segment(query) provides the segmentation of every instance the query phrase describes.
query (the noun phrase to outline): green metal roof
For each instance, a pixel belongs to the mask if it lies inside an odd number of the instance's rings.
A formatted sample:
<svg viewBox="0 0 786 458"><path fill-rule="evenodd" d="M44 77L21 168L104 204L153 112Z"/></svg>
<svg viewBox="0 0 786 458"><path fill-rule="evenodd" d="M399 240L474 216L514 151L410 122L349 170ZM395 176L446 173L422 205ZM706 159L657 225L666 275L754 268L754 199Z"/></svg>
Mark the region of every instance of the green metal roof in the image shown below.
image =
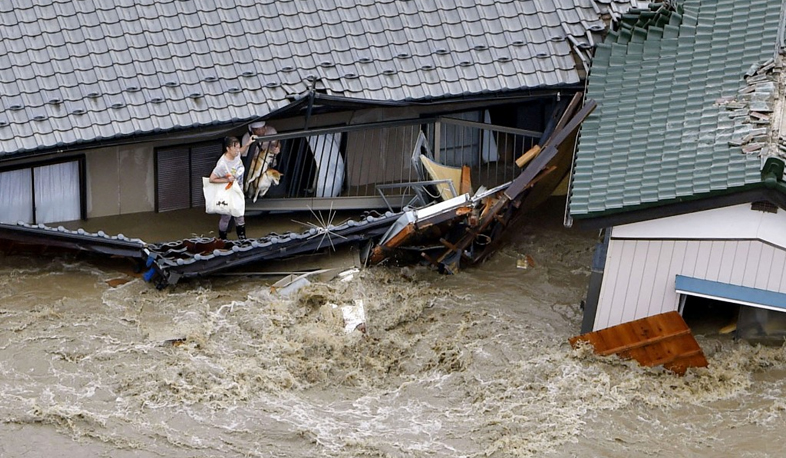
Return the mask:
<svg viewBox="0 0 786 458"><path fill-rule="evenodd" d="M687 0L673 7L663 3L651 4L650 10L633 10L624 16L622 26L597 47L588 84L587 97L598 101L598 107L583 125L572 177L570 216L577 219L589 218L712 195L761 182L761 158L771 147L762 139L769 136L769 112L776 94L777 80L772 74L772 61L779 46L782 0Z"/></svg>

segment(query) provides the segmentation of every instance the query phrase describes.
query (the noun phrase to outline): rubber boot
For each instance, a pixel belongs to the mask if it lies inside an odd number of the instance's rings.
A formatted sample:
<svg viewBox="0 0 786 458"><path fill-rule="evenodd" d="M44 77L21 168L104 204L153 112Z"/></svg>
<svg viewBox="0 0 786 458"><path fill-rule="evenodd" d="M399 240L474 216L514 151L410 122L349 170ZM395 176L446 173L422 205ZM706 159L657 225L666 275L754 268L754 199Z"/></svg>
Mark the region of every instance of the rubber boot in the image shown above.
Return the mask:
<svg viewBox="0 0 786 458"><path fill-rule="evenodd" d="M239 240L244 240L246 239L245 226L243 225L237 225L236 228L236 232Z"/></svg>
<svg viewBox="0 0 786 458"><path fill-rule="evenodd" d="M219 230L219 239L224 240L228 239L227 238L227 233L228 232Z"/></svg>

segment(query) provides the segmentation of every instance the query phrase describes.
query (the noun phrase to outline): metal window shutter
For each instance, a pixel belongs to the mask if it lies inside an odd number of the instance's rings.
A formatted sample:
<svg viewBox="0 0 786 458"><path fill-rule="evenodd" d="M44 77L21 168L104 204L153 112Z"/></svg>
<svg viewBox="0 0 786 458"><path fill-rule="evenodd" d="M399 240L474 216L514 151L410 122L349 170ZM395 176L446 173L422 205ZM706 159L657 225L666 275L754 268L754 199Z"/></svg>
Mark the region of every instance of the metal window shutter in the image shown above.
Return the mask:
<svg viewBox="0 0 786 458"><path fill-rule="evenodd" d="M189 149L182 147L158 150L156 162L156 177L157 211L162 212L189 208L190 197L188 176L187 172L189 168Z"/></svg>
<svg viewBox="0 0 786 458"><path fill-rule="evenodd" d="M190 180L192 192L191 197L191 207L204 207L204 195L202 191L202 177L208 177L214 168L222 152L222 146L218 143L212 143L191 148L191 163Z"/></svg>

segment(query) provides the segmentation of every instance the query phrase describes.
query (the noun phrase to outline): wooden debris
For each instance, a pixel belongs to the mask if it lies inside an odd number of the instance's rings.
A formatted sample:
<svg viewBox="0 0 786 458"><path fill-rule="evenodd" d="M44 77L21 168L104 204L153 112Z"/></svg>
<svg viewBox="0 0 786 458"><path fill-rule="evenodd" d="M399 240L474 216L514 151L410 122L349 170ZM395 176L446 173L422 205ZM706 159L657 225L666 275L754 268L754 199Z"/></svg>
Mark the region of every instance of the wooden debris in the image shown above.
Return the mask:
<svg viewBox="0 0 786 458"><path fill-rule="evenodd" d="M515 160L516 164L519 168L522 168L539 154L542 149L539 145L535 145L521 156Z"/></svg>
<svg viewBox="0 0 786 458"><path fill-rule="evenodd" d="M736 331L737 329L737 319L735 318L732 322L725 326L719 329L719 334L729 334Z"/></svg>
<svg viewBox="0 0 786 458"><path fill-rule="evenodd" d="M535 267L535 263L533 259L530 255L525 255L517 259L517 268L520 269L528 269L531 267Z"/></svg>
<svg viewBox="0 0 786 458"><path fill-rule="evenodd" d="M463 194L472 193L471 177L471 169L468 165L464 165L461 170L460 183L458 191L459 194Z"/></svg>
<svg viewBox="0 0 786 458"><path fill-rule="evenodd" d="M542 146L536 145L526 152L515 161L518 168L523 168L544 149L549 146L555 141L556 137L565 127L574 114L580 103L584 93L578 92L574 94L574 95L548 139L544 142ZM564 141L564 138L558 141Z"/></svg>
<svg viewBox="0 0 786 458"><path fill-rule="evenodd" d="M114 288L118 286L122 285L131 281L134 278L130 278L126 277L127 278L116 278L108 280L106 280L106 282L110 287Z"/></svg>
<svg viewBox="0 0 786 458"><path fill-rule="evenodd" d="M178 347L185 344L187 342L187 338L183 337L179 337L177 338L167 339L163 341L163 345L165 346L169 346Z"/></svg>
<svg viewBox="0 0 786 458"><path fill-rule="evenodd" d="M634 359L643 366L651 367L660 365L678 375L684 375L688 367L706 367L708 363L700 347L691 333L690 329L677 311L652 316L574 337L568 340L574 348L581 342L588 342L593 345L596 354L604 356L615 354L624 359Z"/></svg>
<svg viewBox="0 0 786 458"><path fill-rule="evenodd" d="M415 229L414 223L410 223L394 236L383 244L378 245L373 248L369 258L369 262L376 264L384 260L392 249L401 245L405 242L416 232Z"/></svg>
<svg viewBox="0 0 786 458"><path fill-rule="evenodd" d="M583 93L576 93L543 145L537 145L516 161L524 170L510 182L492 189L479 191L475 196L470 197L469 167L453 168L441 166L436 174L429 169L432 178L450 177L451 182L457 185L462 194L440 203L405 213L376 246L371 249L368 258L369 263L405 259L415 252L418 260L427 262L443 273L456 273L464 262L474 264L482 261L498 247L503 234L509 228L513 217L522 212L522 203L534 185L557 169L556 161L562 160L569 151L581 124L597 105L595 101L588 99L580 109ZM434 165L420 156L424 166ZM457 179L454 174L460 170L461 174Z"/></svg>

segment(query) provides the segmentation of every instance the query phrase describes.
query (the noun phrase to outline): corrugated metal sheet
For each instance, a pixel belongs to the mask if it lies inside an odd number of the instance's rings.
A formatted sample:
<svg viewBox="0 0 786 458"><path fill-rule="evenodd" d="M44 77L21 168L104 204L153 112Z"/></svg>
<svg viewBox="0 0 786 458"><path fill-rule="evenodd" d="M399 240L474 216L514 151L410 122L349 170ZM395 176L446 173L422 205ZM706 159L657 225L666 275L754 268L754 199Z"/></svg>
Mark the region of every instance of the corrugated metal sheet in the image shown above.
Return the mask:
<svg viewBox="0 0 786 458"><path fill-rule="evenodd" d="M281 108L306 93L312 81L331 94L375 101L423 100L580 83L583 67L579 63L607 29L604 18L617 17L632 6L646 7L647 2L639 0L565 0L557 2L534 0L446 0L358 2L354 0L260 0L252 2L186 2L177 0L97 2L75 2L55 0L0 2L0 156L144 133L255 119Z"/></svg>

